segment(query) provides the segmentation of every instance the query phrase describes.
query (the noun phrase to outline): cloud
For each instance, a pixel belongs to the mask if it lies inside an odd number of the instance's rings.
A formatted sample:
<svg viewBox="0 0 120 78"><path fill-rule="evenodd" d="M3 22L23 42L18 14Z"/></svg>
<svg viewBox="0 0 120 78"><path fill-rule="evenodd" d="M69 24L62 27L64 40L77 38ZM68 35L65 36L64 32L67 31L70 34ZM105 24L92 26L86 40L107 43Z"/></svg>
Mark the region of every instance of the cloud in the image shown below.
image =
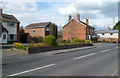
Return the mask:
<svg viewBox="0 0 120 78"><path fill-rule="evenodd" d="M4 2L3 8L6 13L18 14L26 12L32 12L37 10L37 4L35 3L24 2L16 3L17 2L12 3L6 2L5 4Z"/></svg>
<svg viewBox="0 0 120 78"><path fill-rule="evenodd" d="M107 29L108 26L112 28L113 26L113 20L114 22L113 18L116 17L117 19L118 15L118 10L117 12L118 8L118 3L116 2L104 2L100 1L102 2L77 2L77 3L75 2L71 4L67 7L58 9L58 12L63 15L72 14L72 15L75 19L77 17L75 17L77 12L80 13L81 17L81 21L82 20L86 21L84 20L88 17L90 21L90 25L94 26L94 25L99 29ZM74 9L69 9L72 8ZM117 22L116 20L115 22Z"/></svg>
<svg viewBox="0 0 120 78"><path fill-rule="evenodd" d="M118 11L117 13L118 7L117 5L119 4L116 2L79 2L75 3L77 2L70 4L68 7L64 8L59 8L58 11L61 12L59 13L64 15L69 14L76 14L74 13L79 12L81 14L85 14L91 16L93 16L94 19L94 15L97 14L101 14L105 15L109 17L110 15L110 17L117 16Z"/></svg>
<svg viewBox="0 0 120 78"><path fill-rule="evenodd" d="M86 21L84 20L88 17L90 21L90 25L95 26L93 25L97 26L98 29L104 29L109 26L112 27L113 23L113 17L117 17L117 3L107 3L103 2L99 1L101 2L58 2L46 2L49 3L49 7L43 6L44 4L42 6L36 2L5 2L4 9L4 13L13 14L19 21L20 19L21 25L25 26L31 23L42 22L50 21L55 23L59 26L63 27L67 22L67 16L70 14L72 14L73 18L76 18L76 13L79 12L81 16L81 20ZM42 9L40 9L44 7L46 8Z"/></svg>

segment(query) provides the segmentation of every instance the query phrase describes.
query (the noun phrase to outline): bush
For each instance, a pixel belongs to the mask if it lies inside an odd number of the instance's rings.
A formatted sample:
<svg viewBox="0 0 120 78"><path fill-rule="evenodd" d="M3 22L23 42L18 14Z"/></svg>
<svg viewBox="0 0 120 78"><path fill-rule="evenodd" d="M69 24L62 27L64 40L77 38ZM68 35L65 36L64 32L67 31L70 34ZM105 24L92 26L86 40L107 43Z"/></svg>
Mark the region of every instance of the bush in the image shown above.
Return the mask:
<svg viewBox="0 0 120 78"><path fill-rule="evenodd" d="M41 47L48 46L46 44L42 43L31 43L27 46L32 47Z"/></svg>
<svg viewBox="0 0 120 78"><path fill-rule="evenodd" d="M94 41L98 41L98 37L95 37L90 40Z"/></svg>
<svg viewBox="0 0 120 78"><path fill-rule="evenodd" d="M21 43L13 43L13 47L19 49L25 46Z"/></svg>
<svg viewBox="0 0 120 78"><path fill-rule="evenodd" d="M43 41L43 37L39 36L40 37L31 37L30 41L34 43L44 42Z"/></svg>
<svg viewBox="0 0 120 78"><path fill-rule="evenodd" d="M91 40L86 40L85 43L87 44L91 44Z"/></svg>
<svg viewBox="0 0 120 78"><path fill-rule="evenodd" d="M44 44L51 45L57 45L56 38L54 36L50 35L46 36L43 40Z"/></svg>
<svg viewBox="0 0 120 78"><path fill-rule="evenodd" d="M85 41L78 38L72 38L72 44L84 44L85 42Z"/></svg>

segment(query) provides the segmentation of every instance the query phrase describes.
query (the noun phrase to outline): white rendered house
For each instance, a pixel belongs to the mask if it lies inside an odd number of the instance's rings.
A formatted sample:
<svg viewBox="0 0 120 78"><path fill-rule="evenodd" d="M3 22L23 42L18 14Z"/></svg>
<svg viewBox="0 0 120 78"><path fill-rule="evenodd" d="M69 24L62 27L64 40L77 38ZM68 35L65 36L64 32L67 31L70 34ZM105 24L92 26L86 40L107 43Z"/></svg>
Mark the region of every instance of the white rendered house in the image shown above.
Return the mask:
<svg viewBox="0 0 120 78"><path fill-rule="evenodd" d="M18 41L19 27L20 22L12 15L4 14L2 13L2 9L0 9L0 15L1 21L1 25L0 25L2 30L1 34L0 39L2 43L6 43L11 42Z"/></svg>

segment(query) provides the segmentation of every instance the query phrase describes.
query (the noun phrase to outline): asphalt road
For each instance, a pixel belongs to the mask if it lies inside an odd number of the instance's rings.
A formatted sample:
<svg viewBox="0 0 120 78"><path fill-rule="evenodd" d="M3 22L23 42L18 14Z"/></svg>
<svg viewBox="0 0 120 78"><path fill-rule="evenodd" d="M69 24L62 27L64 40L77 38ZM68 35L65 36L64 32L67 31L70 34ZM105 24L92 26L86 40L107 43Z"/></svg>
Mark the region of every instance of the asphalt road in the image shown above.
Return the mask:
<svg viewBox="0 0 120 78"><path fill-rule="evenodd" d="M7 77L12 76L118 76L118 47L120 47L116 44L95 44L96 48L87 49L76 51L60 54L48 56L40 57L39 54L35 57L31 57L33 58L25 61L16 62L4 65L3 66L3 76Z"/></svg>

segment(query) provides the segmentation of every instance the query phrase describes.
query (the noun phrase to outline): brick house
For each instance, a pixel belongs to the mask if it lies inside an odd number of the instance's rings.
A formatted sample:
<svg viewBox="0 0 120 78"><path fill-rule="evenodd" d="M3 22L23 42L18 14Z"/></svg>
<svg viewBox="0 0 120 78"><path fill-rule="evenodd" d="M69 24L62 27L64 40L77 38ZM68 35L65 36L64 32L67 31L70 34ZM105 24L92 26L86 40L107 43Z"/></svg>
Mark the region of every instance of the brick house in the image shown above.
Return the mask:
<svg viewBox="0 0 120 78"><path fill-rule="evenodd" d="M5 43L5 44L9 42L13 42L18 41L19 37L19 26L20 22L12 15L6 14L3 13L3 9L0 8L0 27L2 30L2 32L0 34L0 39L1 43Z"/></svg>
<svg viewBox="0 0 120 78"><path fill-rule="evenodd" d="M30 33L28 34L32 37L44 37L48 35L52 35L52 23L50 22L40 22L42 23L37 23L29 24L29 25L25 27L25 33Z"/></svg>
<svg viewBox="0 0 120 78"><path fill-rule="evenodd" d="M74 37L84 40L91 40L92 36L93 33L94 35L94 28L93 27L89 25L89 20L87 17L86 22L86 23L80 20L80 14L77 14L77 19L72 19L72 17L70 14L68 17L68 23L67 24L63 26L63 33L62 31L63 34L62 39L65 40L69 40Z"/></svg>

